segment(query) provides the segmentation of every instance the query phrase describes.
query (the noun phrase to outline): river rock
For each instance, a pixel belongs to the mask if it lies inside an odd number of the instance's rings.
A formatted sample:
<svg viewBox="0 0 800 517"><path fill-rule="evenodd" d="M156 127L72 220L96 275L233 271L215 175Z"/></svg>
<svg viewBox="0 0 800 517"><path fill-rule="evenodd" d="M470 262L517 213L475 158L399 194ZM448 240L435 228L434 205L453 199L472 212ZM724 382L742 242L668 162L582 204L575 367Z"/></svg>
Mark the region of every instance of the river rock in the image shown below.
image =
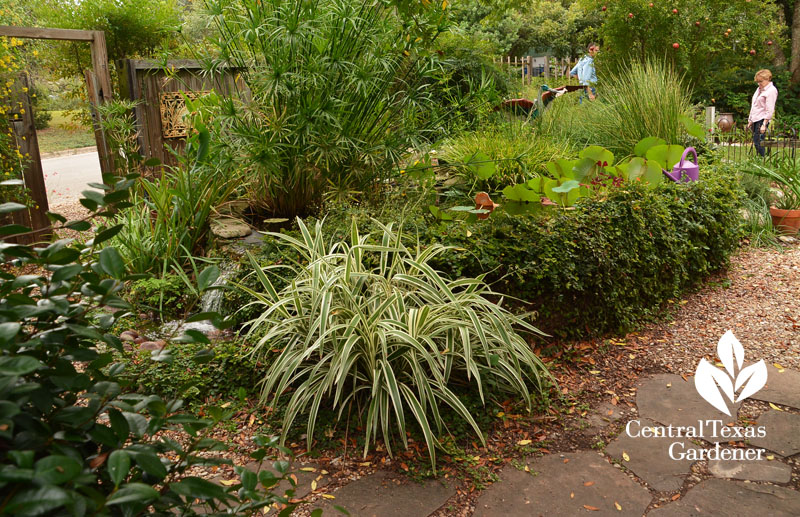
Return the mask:
<svg viewBox="0 0 800 517"><path fill-rule="evenodd" d="M137 336L131 331L125 331L121 333L119 337L121 341L126 342L134 342Z"/></svg>

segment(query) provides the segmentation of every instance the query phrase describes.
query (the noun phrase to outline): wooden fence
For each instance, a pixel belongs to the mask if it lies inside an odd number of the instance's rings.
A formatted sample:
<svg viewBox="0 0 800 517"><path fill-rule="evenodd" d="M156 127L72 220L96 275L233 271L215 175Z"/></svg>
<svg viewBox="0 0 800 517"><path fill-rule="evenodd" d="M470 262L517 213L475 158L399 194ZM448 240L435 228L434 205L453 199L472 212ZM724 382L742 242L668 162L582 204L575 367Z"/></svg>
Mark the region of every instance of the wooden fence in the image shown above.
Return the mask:
<svg viewBox="0 0 800 517"><path fill-rule="evenodd" d="M191 96L212 90L222 95L229 95L244 88L244 84L236 80L235 71L231 71L215 78L201 76L201 62L190 60L176 60L165 63L146 60L118 60L117 65L120 76L120 97L138 102L134 112L137 127L140 152L145 159L156 158L166 165L175 165L175 159L169 150L181 151L185 145L186 129L182 122L185 106L180 92L184 92Z"/></svg>
<svg viewBox="0 0 800 517"><path fill-rule="evenodd" d="M494 63L498 66L507 70L510 76L514 76L519 77L523 85L532 84L534 77L543 77L546 79L562 79L569 76L569 72L575 63L565 59L554 58L547 56L536 58L532 56L515 57L509 56L494 58Z"/></svg>

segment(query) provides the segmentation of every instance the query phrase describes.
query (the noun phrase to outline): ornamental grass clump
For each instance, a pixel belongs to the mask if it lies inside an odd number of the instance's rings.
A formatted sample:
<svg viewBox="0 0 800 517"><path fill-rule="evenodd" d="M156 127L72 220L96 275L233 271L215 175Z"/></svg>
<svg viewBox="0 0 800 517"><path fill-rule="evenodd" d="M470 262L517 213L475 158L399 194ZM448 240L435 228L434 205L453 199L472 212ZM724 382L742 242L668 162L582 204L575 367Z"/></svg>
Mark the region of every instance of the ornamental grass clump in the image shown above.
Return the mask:
<svg viewBox="0 0 800 517"><path fill-rule="evenodd" d="M250 323L249 336L260 336L253 350L260 358L273 357L262 382L262 401L288 396L283 426L283 440L300 414L308 414L307 444L310 449L321 407L336 410L338 417L356 415L366 432L364 454L380 434L390 455L393 438L408 446L406 431L411 421L418 425L426 442L433 465L439 436L447 428L441 412L445 406L469 424L483 442L483 433L455 391L464 388L476 388L482 402L489 396L516 396L530 409L533 396L547 388L553 380L524 337L517 330L540 336L542 332L486 297L495 295L480 277L449 280L430 266L431 259L449 250L439 245L406 247L402 233L375 221L382 231L379 242L359 233L354 221L349 241L326 241L319 221L313 235L299 219L300 239L282 234L270 234L298 252L301 264L269 266L263 269L250 257L264 292L243 287L264 312ZM287 287L278 292L267 277L267 270L276 269L292 280Z"/></svg>

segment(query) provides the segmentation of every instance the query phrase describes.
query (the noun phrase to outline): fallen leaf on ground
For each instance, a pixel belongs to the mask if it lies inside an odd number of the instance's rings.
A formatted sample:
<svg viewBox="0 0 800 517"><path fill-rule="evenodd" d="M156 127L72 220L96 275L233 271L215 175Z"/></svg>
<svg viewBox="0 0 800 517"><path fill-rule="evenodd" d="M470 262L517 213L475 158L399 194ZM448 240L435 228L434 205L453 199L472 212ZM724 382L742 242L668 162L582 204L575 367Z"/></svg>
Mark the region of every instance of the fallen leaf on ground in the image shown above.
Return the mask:
<svg viewBox="0 0 800 517"><path fill-rule="evenodd" d="M622 507L619 503L615 501L614 505L615 507L618 511L622 511Z"/></svg>
<svg viewBox="0 0 800 517"><path fill-rule="evenodd" d="M583 505L583 506L586 510L593 511L599 511L599 508L593 506L587 505Z"/></svg>
<svg viewBox="0 0 800 517"><path fill-rule="evenodd" d="M672 501L674 501L680 498L681 496L681 494L679 493L674 495L671 498Z"/></svg>
<svg viewBox="0 0 800 517"><path fill-rule="evenodd" d="M299 470L306 472L316 472L316 469L312 467L304 467L299 469Z"/></svg>
<svg viewBox="0 0 800 517"><path fill-rule="evenodd" d="M622 456L623 460L626 461L630 461L630 457L627 453L623 451Z"/></svg>
<svg viewBox="0 0 800 517"><path fill-rule="evenodd" d="M574 497L574 492L571 492L570 494L570 498L573 499Z"/></svg>
<svg viewBox="0 0 800 517"><path fill-rule="evenodd" d="M328 494L322 494L322 497L328 499L335 499L335 496Z"/></svg>
<svg viewBox="0 0 800 517"><path fill-rule="evenodd" d="M783 411L783 410L771 402L770 401L769 406L773 409L779 411Z"/></svg>
<svg viewBox="0 0 800 517"><path fill-rule="evenodd" d="M523 446L528 445L532 443L532 440L526 439L527 440L522 440L518 441L518 445Z"/></svg>
<svg viewBox="0 0 800 517"><path fill-rule="evenodd" d="M221 484L225 486L231 486L239 482L238 481L237 479L232 479L230 480L221 480Z"/></svg>
<svg viewBox="0 0 800 517"><path fill-rule="evenodd" d="M592 486L595 482L593 481L587 481L589 482L585 482L582 484L586 487Z"/></svg>

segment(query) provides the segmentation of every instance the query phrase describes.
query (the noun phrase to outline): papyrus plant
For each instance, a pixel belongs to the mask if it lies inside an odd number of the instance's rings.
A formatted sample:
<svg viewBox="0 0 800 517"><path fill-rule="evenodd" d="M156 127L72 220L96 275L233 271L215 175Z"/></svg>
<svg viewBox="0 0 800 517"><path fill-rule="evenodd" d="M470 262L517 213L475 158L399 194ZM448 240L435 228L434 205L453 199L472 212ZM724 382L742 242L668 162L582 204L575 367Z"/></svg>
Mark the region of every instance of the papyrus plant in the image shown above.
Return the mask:
<svg viewBox="0 0 800 517"><path fill-rule="evenodd" d="M447 407L470 425L483 442L483 434L453 388L475 388L484 402L487 396L516 396L530 409L532 397L546 388L551 377L518 329L534 335L542 332L486 297L496 296L480 278L447 279L429 265L431 258L449 250L441 246L406 246L404 237L390 225L384 226L376 244L353 223L348 241L326 241L319 221L313 233L299 220L301 239L279 233L272 236L298 251L302 263L286 266L272 266L262 269L250 258L264 292L244 288L264 311L249 323L251 336L260 336L253 353L273 357L263 382L262 401L289 396L283 424L283 440L300 414L308 414L307 443L311 447L320 409L325 406L338 412L338 416L357 415L366 432L365 453L380 433L390 454L394 429L405 447L409 421L417 423L423 434L433 463L439 435L447 429L440 409ZM279 273L293 280L279 293L271 284L266 270L283 267Z"/></svg>

